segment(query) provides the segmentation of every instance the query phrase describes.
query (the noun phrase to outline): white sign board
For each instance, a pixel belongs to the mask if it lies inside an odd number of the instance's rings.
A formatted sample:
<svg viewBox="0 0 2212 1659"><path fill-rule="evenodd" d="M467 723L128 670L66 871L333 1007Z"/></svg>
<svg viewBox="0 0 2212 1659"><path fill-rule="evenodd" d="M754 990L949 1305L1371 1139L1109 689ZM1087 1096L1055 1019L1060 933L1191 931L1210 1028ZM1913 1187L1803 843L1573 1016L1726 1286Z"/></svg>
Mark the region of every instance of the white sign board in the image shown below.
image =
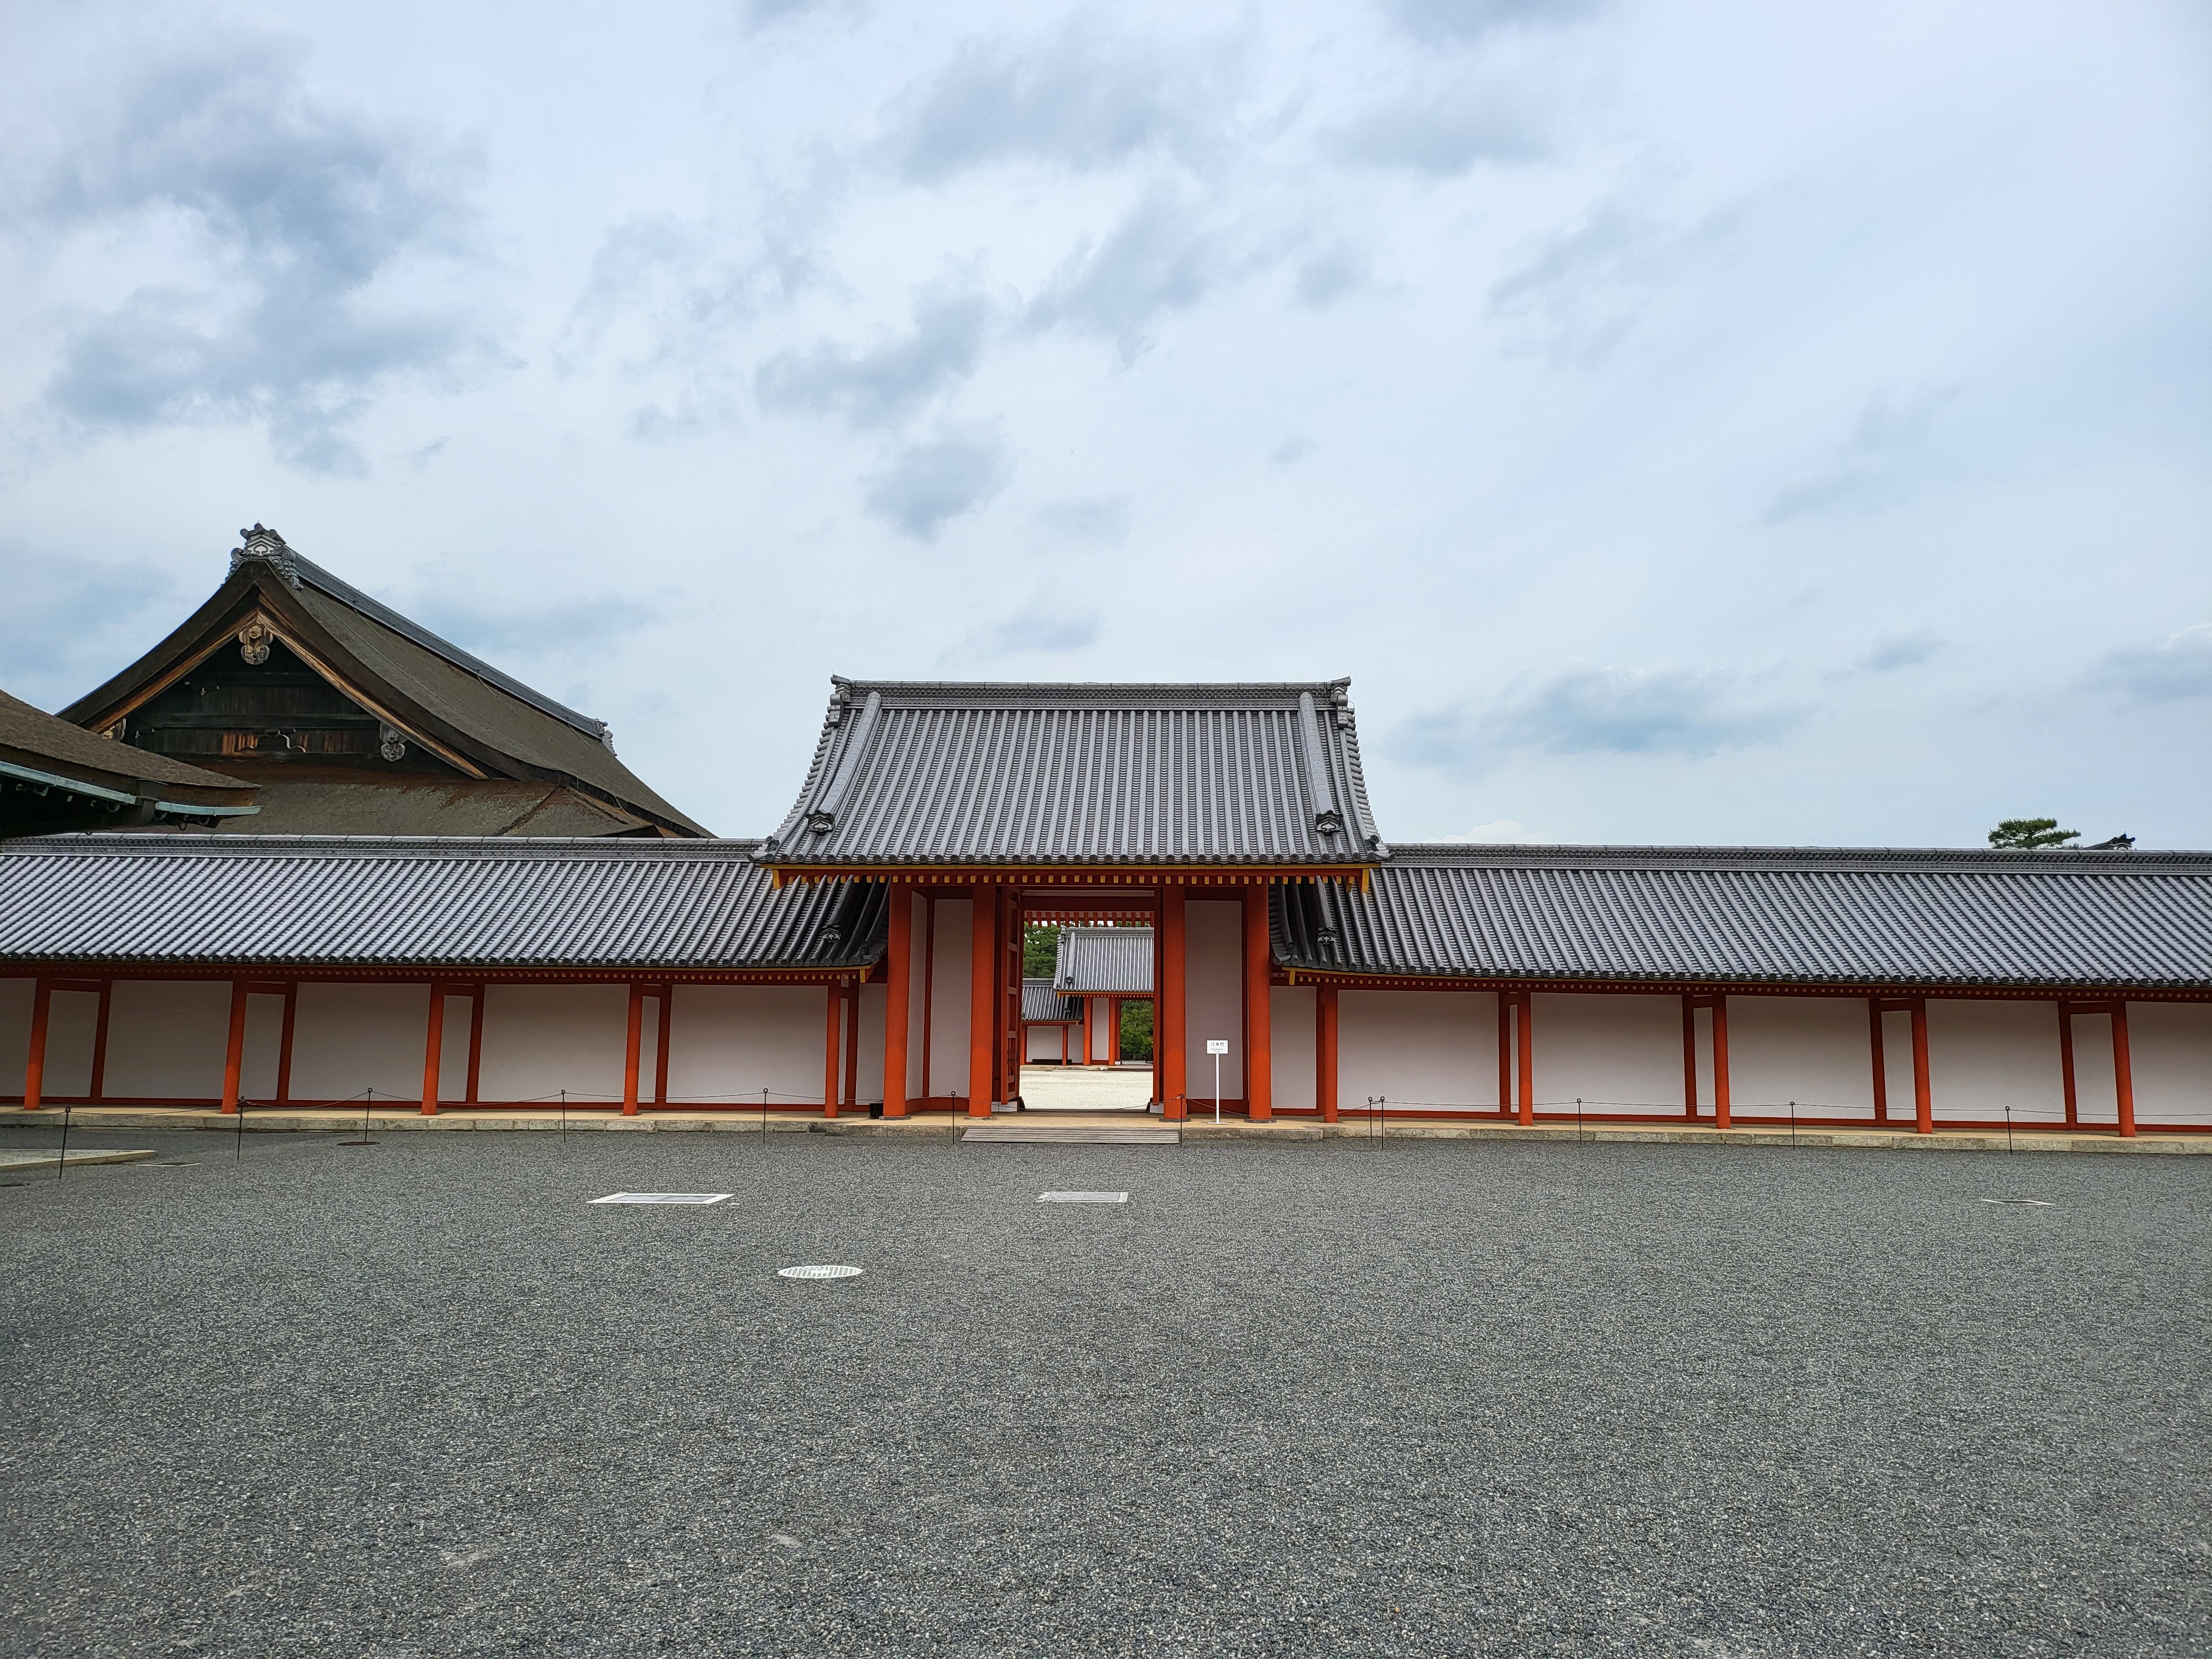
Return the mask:
<svg viewBox="0 0 2212 1659"><path fill-rule="evenodd" d="M1210 1055L1224 1055L1229 1052L1229 1044L1226 1039L1208 1039L1206 1042L1206 1053Z"/></svg>

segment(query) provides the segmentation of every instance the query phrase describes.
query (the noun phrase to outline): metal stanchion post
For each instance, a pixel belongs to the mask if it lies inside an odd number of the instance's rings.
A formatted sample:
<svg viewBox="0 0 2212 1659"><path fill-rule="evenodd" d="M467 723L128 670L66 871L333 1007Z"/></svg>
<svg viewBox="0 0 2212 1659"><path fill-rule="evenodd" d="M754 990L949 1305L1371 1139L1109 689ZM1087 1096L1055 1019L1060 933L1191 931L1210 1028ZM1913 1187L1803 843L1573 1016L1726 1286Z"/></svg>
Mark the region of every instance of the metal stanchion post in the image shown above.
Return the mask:
<svg viewBox="0 0 2212 1659"><path fill-rule="evenodd" d="M57 1181L61 1180L65 1168L67 1144L70 1118L70 1105L65 1103L60 1148L57 1162Z"/></svg>
<svg viewBox="0 0 2212 1659"><path fill-rule="evenodd" d="M234 1139L234 1162L242 1162L242 1139L244 1124L248 1101L241 1095L237 1103L237 1123Z"/></svg>
<svg viewBox="0 0 2212 1659"><path fill-rule="evenodd" d="M1576 1100L1577 1133L1578 1145L1584 1142L1583 1115L1583 1099L1578 1097Z"/></svg>

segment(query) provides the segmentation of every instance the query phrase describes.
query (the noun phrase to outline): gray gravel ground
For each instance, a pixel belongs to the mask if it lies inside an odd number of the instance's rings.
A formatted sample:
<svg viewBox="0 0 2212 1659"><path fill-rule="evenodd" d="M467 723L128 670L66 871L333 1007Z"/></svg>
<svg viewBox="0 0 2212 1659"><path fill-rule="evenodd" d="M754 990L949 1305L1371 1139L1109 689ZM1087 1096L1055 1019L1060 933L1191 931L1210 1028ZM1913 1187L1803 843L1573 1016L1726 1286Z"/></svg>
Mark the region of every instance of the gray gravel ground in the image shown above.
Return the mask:
<svg viewBox="0 0 2212 1659"><path fill-rule="evenodd" d="M2209 1160L1476 1143L966 1147L826 1136L399 1134L352 1150L325 1136L178 1137L138 1135L176 1163L98 1168L0 1190L8 1263L0 1653L49 1655L1199 1654L2131 1655L2212 1652L2206 1417ZM590 1206L623 1188L730 1191L708 1208ZM1127 1188L1127 1206L1038 1205L1046 1188ZM791 1282L776 1267L820 1261L865 1267L844 1282Z"/></svg>

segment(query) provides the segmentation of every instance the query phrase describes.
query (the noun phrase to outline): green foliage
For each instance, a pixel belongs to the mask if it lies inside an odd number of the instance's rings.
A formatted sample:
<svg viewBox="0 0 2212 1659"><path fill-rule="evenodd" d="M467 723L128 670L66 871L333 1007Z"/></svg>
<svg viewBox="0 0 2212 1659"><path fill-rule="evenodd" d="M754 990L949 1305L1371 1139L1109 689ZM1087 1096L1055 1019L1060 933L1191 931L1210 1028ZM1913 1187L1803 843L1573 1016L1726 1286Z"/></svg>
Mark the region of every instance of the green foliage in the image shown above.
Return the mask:
<svg viewBox="0 0 2212 1659"><path fill-rule="evenodd" d="M1153 1055L1153 1005L1150 1000L1124 1002L1121 1006L1119 1054L1124 1060L1149 1060Z"/></svg>
<svg viewBox="0 0 2212 1659"><path fill-rule="evenodd" d="M1050 979L1055 972L1059 927L1052 924L1028 924L1024 931L1023 973L1024 978Z"/></svg>
<svg viewBox="0 0 2212 1659"><path fill-rule="evenodd" d="M2059 830L2055 817L2009 819L2002 821L1988 836L1989 845L1996 848L2028 850L2061 846L2077 838L2080 831Z"/></svg>

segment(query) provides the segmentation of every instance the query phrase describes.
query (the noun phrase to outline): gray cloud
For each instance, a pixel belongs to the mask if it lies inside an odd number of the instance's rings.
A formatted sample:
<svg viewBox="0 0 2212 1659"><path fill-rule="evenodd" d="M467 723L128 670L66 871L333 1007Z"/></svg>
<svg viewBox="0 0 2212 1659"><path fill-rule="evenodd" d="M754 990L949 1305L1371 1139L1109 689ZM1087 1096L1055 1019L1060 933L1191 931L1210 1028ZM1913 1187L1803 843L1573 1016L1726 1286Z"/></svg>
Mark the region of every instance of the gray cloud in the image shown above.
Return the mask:
<svg viewBox="0 0 2212 1659"><path fill-rule="evenodd" d="M971 653L995 657L1025 652L1053 653L1080 649L1094 642L1101 631L1102 619L1096 611L1068 609L1040 594L1019 612L972 632L967 641Z"/></svg>
<svg viewBox="0 0 2212 1659"><path fill-rule="evenodd" d="M631 319L643 323L643 348L634 367L678 366L696 383L691 400L698 407L726 405L732 345L762 316L824 284L829 280L793 204L779 201L758 230L758 244L748 253L717 247L701 229L666 216L632 217L611 229L594 255L590 277L556 337L553 359L564 374L582 373L611 333Z"/></svg>
<svg viewBox="0 0 2212 1659"><path fill-rule="evenodd" d="M1200 206L1164 191L1154 191L1136 206L1102 243L1084 246L1063 264L1030 309L1030 321L1037 327L1060 326L1100 335L1113 342L1124 363L1133 362L1151 347L1152 326L1165 314L1194 307L1224 281L1255 269L1255 259L1233 255Z"/></svg>
<svg viewBox="0 0 2212 1659"><path fill-rule="evenodd" d="M1339 244L1316 252L1300 264L1293 284L1297 303L1310 309L1322 309L1366 284L1368 271L1364 258L1351 247Z"/></svg>
<svg viewBox="0 0 2212 1659"><path fill-rule="evenodd" d="M1492 703L1419 718L1401 729L1400 747L1416 762L1470 775L1486 769L1509 751L1524 750L1557 756L1650 754L1704 758L1727 749L1772 741L1803 722L1811 711L1803 707L1747 700L1740 678L1729 672L1656 670L1576 669L1513 688Z"/></svg>
<svg viewBox="0 0 2212 1659"><path fill-rule="evenodd" d="M747 27L756 32L801 18L832 15L857 20L866 9L858 0L744 0L739 13Z"/></svg>
<svg viewBox="0 0 2212 1659"><path fill-rule="evenodd" d="M1696 237L1671 240L1615 200L1595 205L1580 221L1540 240L1522 261L1493 284L1488 300L1493 316L1528 319L1538 325L1553 362L1586 367L1601 362L1625 337L1635 322L1638 297L1674 248Z"/></svg>
<svg viewBox="0 0 2212 1659"><path fill-rule="evenodd" d="M1326 142L1332 152L1345 161L1370 166L1406 169L1432 177L1455 177L1482 161L1514 165L1543 158L1550 147L1540 122L1522 98L1498 92L1460 89L1425 102L1382 107L1331 133Z"/></svg>
<svg viewBox="0 0 2212 1659"><path fill-rule="evenodd" d="M1190 155L1203 144L1200 115L1221 106L1221 94L1201 64L1166 55L1155 46L1079 23L1042 42L969 41L930 82L909 95L884 146L895 168L911 181L936 182L969 169L1019 159L1036 159L1085 171L1111 167L1156 149Z"/></svg>
<svg viewBox="0 0 2212 1659"><path fill-rule="evenodd" d="M0 688L49 708L60 707L88 691L144 649L181 615L188 600L170 574L149 563L82 559L58 548L9 539L0 543L0 586L8 601L0 606L0 661L6 673ZM210 586L220 554L210 559Z"/></svg>
<svg viewBox="0 0 2212 1659"><path fill-rule="evenodd" d="M1287 437L1269 453L1269 465L1275 467L1285 467L1296 465L1314 453L1316 447L1311 437L1301 434Z"/></svg>
<svg viewBox="0 0 2212 1659"><path fill-rule="evenodd" d="M1393 23L1420 41L1435 45L1471 42L1498 29L1518 27L1557 27L1575 22L1599 10L1605 0L1386 0L1382 9Z"/></svg>
<svg viewBox="0 0 2212 1659"><path fill-rule="evenodd" d="M1923 628L1879 636L1853 665L1859 671L1875 673L1888 672L1923 664L1945 647L1947 641L1932 629Z"/></svg>
<svg viewBox="0 0 2212 1659"><path fill-rule="evenodd" d="M888 469L871 481L864 498L869 509L914 539L933 541L947 522L983 505L1004 488L1011 474L1011 462L997 435L980 428L946 430L930 440L902 446Z"/></svg>
<svg viewBox="0 0 2212 1659"><path fill-rule="evenodd" d="M1036 516L1040 526L1054 535L1067 540L1117 546L1125 544L1133 525L1133 507L1127 495L1068 500L1048 504L1039 510Z"/></svg>
<svg viewBox="0 0 2212 1659"><path fill-rule="evenodd" d="M2093 689L2117 692L2137 701L2154 702L2212 698L2212 623L2189 627L2154 646L2119 649L2106 654L2091 670L2087 682Z"/></svg>
<svg viewBox="0 0 2212 1659"><path fill-rule="evenodd" d="M1760 523L1771 526L1825 514L1868 510L1893 504L1909 494L1928 445L1935 415L1960 394L1960 388L1951 386L1903 396L1888 391L1870 398L1849 438L1825 468L1777 492L1760 515Z"/></svg>
<svg viewBox="0 0 2212 1659"><path fill-rule="evenodd" d="M423 594L408 610L434 632L471 652L496 661L500 654L533 655L618 639L658 620L660 613L647 605L615 596L568 600L548 605L477 604L446 598L441 590Z"/></svg>
<svg viewBox="0 0 2212 1659"><path fill-rule="evenodd" d="M475 147L342 107L310 94L299 77L303 48L261 36L229 36L168 57L126 82L115 118L72 140L70 160L49 179L41 205L44 222L60 234L92 227L116 235L149 215L178 216L192 227L219 270L213 283L143 286L114 311L73 322L45 397L49 409L85 427L143 428L167 423L259 418L281 458L312 471L356 469L362 465L345 429L380 384L403 374L448 370L483 348L465 313L455 307L389 313L369 299L371 287L413 257L459 252L483 159Z"/></svg>
<svg viewBox="0 0 2212 1659"><path fill-rule="evenodd" d="M975 373L994 313L991 303L979 293L940 284L915 295L913 330L857 353L824 343L808 352L781 355L763 364L756 380L760 399L768 407L840 414L863 428L892 424L908 418L936 396Z"/></svg>

